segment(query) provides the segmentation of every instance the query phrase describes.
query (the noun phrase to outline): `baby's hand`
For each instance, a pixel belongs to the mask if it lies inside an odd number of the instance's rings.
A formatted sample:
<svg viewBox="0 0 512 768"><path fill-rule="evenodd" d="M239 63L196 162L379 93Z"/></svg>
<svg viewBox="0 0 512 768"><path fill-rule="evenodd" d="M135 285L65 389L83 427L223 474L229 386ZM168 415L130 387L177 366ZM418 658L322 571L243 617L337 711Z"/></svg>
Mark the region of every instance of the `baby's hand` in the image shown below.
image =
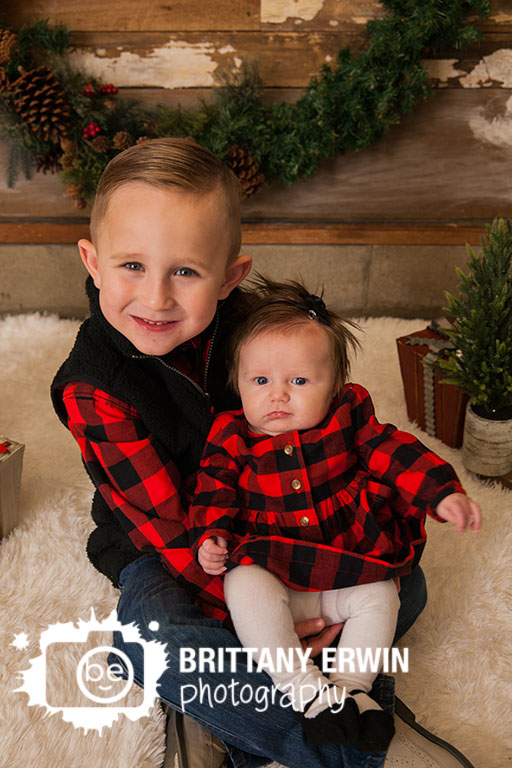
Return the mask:
<svg viewBox="0 0 512 768"><path fill-rule="evenodd" d="M469 524L473 532L478 532L481 526L482 519L482 515L480 507L477 503L468 498L465 494L459 493L453 493L446 497L440 502L435 511L438 516L454 525L459 533L463 533Z"/></svg>
<svg viewBox="0 0 512 768"><path fill-rule="evenodd" d="M206 573L210 575L218 575L226 571L224 564L227 558L227 541L219 535L205 540L201 545L198 552L198 559L201 566Z"/></svg>

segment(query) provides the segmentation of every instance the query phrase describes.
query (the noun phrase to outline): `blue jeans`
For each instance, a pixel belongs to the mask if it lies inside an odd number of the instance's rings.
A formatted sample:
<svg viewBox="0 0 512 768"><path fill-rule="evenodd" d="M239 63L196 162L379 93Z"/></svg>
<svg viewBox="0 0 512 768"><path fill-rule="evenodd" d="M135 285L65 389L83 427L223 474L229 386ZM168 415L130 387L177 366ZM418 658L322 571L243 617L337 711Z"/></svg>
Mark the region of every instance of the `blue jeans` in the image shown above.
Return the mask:
<svg viewBox="0 0 512 768"><path fill-rule="evenodd" d="M124 625L135 622L145 640L156 640L167 645L168 665L159 682L159 697L170 706L186 713L224 741L234 768L258 768L273 759L291 768L380 768L386 756L383 752L363 753L351 746L315 746L306 741L297 715L287 706L281 694L274 694L275 703L260 711L271 698L272 682L265 672L248 671L246 664L239 661L235 672L180 672L179 648L214 648L240 647L238 639L217 620L206 618L181 587L171 578L156 556L149 555L139 558L124 568L120 577L121 593L117 610L119 621ZM402 579L401 602L395 641L408 630L424 607L426 600L426 588L423 573L419 567ZM121 633L114 631L114 647L127 653L133 666L135 680L141 687L144 683L144 666L142 646L132 643L125 647ZM390 677L379 674L371 693L386 711L393 712L394 696L394 680ZM181 686L185 694L202 690L204 698L201 702L199 695L182 709ZM225 701L211 705L208 700L208 690L214 696L215 692L230 692ZM159 622L159 631L150 631L147 626L153 621ZM109 663L119 663L119 656L110 655Z"/></svg>

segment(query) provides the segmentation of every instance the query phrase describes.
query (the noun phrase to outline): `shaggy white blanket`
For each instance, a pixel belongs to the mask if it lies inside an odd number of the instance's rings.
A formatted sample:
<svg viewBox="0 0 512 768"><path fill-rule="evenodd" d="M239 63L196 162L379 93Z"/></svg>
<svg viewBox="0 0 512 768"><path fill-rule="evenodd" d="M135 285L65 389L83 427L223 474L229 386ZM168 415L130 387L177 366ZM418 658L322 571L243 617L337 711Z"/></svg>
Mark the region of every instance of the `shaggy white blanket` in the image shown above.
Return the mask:
<svg viewBox="0 0 512 768"><path fill-rule="evenodd" d="M122 716L111 728L85 733L55 714L48 717L45 706L29 706L27 693L12 691L22 684L17 673L30 667L30 660L40 655L40 635L51 624L89 619L91 606L102 620L116 607L117 591L90 564L83 549L92 524L89 514L92 489L81 464L78 448L52 412L48 391L51 378L71 347L78 323L38 314L8 317L0 322L1 399L0 434L26 444L18 526L0 545L1 645L0 764L6 768L49 768L59 765L75 768L159 768L164 747L164 722L160 707L154 707L149 717L133 722ZM395 338L426 326L424 320L365 319L363 349L353 367L353 377L372 392L379 418L410 430L454 465L470 495L482 505L486 521L479 535L468 532L461 536L448 526L428 520L429 539L422 562L427 578L430 596L427 608L403 642L410 648L410 672L397 677L397 692L416 713L420 722L464 751L478 768L504 768L512 759L511 713L512 709L512 493L469 475L462 467L459 452L426 435L407 421L396 349ZM69 705L76 701L65 662L57 673L60 701ZM142 699L138 690L130 694L129 706L136 706ZM25 649L21 632L28 636Z"/></svg>

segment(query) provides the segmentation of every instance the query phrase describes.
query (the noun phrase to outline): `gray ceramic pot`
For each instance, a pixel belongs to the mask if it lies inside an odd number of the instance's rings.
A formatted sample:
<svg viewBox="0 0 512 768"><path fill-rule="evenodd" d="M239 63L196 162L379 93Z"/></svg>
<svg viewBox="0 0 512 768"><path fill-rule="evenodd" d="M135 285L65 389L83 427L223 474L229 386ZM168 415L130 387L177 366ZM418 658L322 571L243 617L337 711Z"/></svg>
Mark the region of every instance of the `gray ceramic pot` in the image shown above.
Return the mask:
<svg viewBox="0 0 512 768"><path fill-rule="evenodd" d="M481 475L495 477L507 474L512 471L512 419L500 420L482 418L474 412L469 401L466 411L462 451L462 458L464 466L471 471Z"/></svg>

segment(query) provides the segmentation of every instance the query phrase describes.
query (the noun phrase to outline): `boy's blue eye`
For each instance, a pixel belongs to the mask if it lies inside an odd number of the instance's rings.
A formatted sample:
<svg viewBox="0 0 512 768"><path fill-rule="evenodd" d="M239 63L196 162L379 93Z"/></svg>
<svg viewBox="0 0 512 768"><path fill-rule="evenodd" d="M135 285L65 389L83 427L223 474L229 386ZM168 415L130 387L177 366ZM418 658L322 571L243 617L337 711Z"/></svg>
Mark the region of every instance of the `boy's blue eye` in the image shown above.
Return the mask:
<svg viewBox="0 0 512 768"><path fill-rule="evenodd" d="M140 263L136 262L128 262L123 265L123 266L129 270L132 271L138 271L142 269L142 265Z"/></svg>
<svg viewBox="0 0 512 768"><path fill-rule="evenodd" d="M302 377L294 377L296 378L292 379L292 383L297 385L300 386L304 386L307 381L307 379Z"/></svg>
<svg viewBox="0 0 512 768"><path fill-rule="evenodd" d="M261 385L263 385L267 383L267 378L263 376L259 376L255 378L255 380L256 384Z"/></svg>
<svg viewBox="0 0 512 768"><path fill-rule="evenodd" d="M175 272L176 275L181 276L188 277L197 275L197 272L191 268L183 267L182 268L178 268Z"/></svg>

